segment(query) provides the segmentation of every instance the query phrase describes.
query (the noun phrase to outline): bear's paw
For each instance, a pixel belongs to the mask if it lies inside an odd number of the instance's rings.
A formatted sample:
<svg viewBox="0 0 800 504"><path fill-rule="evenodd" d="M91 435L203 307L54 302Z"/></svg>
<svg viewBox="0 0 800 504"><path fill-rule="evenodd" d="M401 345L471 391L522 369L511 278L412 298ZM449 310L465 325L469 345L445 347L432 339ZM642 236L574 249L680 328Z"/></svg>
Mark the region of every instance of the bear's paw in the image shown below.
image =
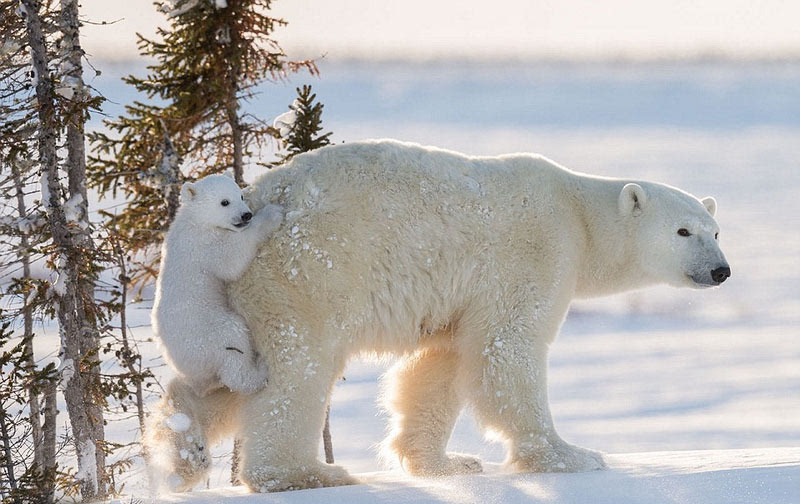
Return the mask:
<svg viewBox="0 0 800 504"><path fill-rule="evenodd" d="M241 477L245 484L254 492L263 493L326 487L341 486L357 484L357 480L348 474L346 470L339 466L326 464L316 461L312 463L292 468L279 467L259 467L250 469L246 468L242 471Z"/></svg>
<svg viewBox="0 0 800 504"><path fill-rule="evenodd" d="M518 472L584 472L605 469L606 465L601 454L597 452L563 442L549 443L545 446L540 446L536 449L517 456L511 463L512 468Z"/></svg>

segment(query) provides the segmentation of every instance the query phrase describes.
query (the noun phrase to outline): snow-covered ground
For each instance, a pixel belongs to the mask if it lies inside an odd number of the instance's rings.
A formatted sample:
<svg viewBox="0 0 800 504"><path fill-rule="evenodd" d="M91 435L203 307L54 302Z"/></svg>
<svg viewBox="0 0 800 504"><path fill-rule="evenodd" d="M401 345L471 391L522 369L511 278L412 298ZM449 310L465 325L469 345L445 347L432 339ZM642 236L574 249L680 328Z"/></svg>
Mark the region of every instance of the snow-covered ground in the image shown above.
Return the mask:
<svg viewBox="0 0 800 504"><path fill-rule="evenodd" d="M800 449L733 450L637 453L608 456L609 467L606 471L574 474L505 474L499 466L488 466L484 475L425 479L411 479L398 474L383 472L359 474L362 484L356 486L286 492L281 494L250 494L241 487L223 487L186 494L163 496L158 502L196 504L227 502L239 504L289 503L293 504L340 503L354 504L383 503L387 504L410 503L508 504L513 503L602 504L638 503L655 504L797 504L798 498L797 481Z"/></svg>
<svg viewBox="0 0 800 504"><path fill-rule="evenodd" d="M387 422L376 403L379 376L389 364L355 360L334 392L331 419L336 462L361 475L369 485L249 497L228 488L227 444L221 447L209 491L165 498L165 502L217 502L227 498L244 502L604 502L800 502L800 448L800 434L800 146L800 63L769 64L751 63L609 65L589 64L337 64L322 62L322 79L310 81L325 105L323 120L337 142L372 137L393 137L478 154L537 151L573 169L603 175L654 179L676 185L699 195L717 197L721 240L734 274L721 288L701 292L660 288L603 299L577 302L551 352L550 395L556 426L567 441L619 455L609 456L611 470L590 474L517 476L501 474L502 446L484 440L468 412L461 417L449 449L481 455L489 463L486 475L435 480L413 480L396 471L379 473L375 446L383 437ZM286 110L296 87L310 79L296 78L290 83L267 86L252 105L253 112L268 120ZM94 84L119 105L131 100L130 92L110 78L132 69L108 67ZM126 490L139 497L147 494L142 473L129 479ZM128 440L136 433L131 423L114 425L110 436ZM132 324L147 323L146 305L131 308ZM138 336L147 336L149 328L139 327ZM113 114L120 108L112 103L106 109ZM733 450L749 450L690 452L676 450Z"/></svg>

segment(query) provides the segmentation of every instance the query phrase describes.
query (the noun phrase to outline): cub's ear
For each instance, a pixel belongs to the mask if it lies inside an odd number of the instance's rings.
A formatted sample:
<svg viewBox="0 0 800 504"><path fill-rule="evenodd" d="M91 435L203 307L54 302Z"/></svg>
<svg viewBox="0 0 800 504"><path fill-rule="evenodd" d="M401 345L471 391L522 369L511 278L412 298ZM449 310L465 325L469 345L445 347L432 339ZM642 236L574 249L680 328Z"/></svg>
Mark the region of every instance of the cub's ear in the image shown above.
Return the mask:
<svg viewBox="0 0 800 504"><path fill-rule="evenodd" d="M186 182L182 185L181 192L181 199L184 201L188 201L194 198L197 194L197 188L195 184L190 182Z"/></svg>
<svg viewBox="0 0 800 504"><path fill-rule="evenodd" d="M234 175L233 171L230 169L228 169L222 174L230 178L235 178Z"/></svg>
<svg viewBox="0 0 800 504"><path fill-rule="evenodd" d="M647 199L646 193L640 185L633 183L627 183L622 189L619 195L618 202L618 208L621 215L630 215L637 216L641 214L646 205Z"/></svg>
<svg viewBox="0 0 800 504"><path fill-rule="evenodd" d="M701 201L711 216L714 217L717 209L717 204L715 198L709 196L702 199Z"/></svg>

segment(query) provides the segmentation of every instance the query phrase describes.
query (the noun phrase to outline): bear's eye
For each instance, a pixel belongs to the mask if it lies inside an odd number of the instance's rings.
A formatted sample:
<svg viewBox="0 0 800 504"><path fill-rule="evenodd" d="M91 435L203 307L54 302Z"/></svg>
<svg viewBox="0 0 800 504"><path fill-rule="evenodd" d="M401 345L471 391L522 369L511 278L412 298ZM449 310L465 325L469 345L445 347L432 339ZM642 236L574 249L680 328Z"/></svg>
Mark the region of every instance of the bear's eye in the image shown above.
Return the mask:
<svg viewBox="0 0 800 504"><path fill-rule="evenodd" d="M243 202L243 196L244 195L240 196L240 197Z"/></svg>
<svg viewBox="0 0 800 504"><path fill-rule="evenodd" d="M718 240L718 237L719 233L717 233L719 232L715 233L715 240Z"/></svg>
<svg viewBox="0 0 800 504"><path fill-rule="evenodd" d="M221 201L221 205L224 206L228 206L229 204L229 200L225 199Z"/></svg>
<svg viewBox="0 0 800 504"><path fill-rule="evenodd" d="M681 228L677 231L678 235L685 237L691 236L691 233L685 228Z"/></svg>

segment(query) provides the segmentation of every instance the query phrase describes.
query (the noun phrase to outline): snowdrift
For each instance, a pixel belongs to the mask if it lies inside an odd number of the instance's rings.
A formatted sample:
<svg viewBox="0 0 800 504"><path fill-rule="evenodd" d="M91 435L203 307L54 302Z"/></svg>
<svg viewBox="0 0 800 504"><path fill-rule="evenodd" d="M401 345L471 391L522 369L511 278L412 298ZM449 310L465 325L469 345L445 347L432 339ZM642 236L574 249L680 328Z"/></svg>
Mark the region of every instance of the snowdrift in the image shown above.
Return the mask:
<svg viewBox="0 0 800 504"><path fill-rule="evenodd" d="M379 503L389 504L422 503L464 503L487 504L550 503L566 504L577 503L606 504L647 503L727 504L742 503L797 504L800 500L800 448L758 449L636 453L607 456L609 470L571 474L504 474L500 466L488 464L485 474L434 479L415 479L398 472L373 472L358 475L364 484L354 486L295 491L272 494L250 494L242 487L233 487L159 497L155 502L195 504L224 502L234 504L284 503L288 504Z"/></svg>

